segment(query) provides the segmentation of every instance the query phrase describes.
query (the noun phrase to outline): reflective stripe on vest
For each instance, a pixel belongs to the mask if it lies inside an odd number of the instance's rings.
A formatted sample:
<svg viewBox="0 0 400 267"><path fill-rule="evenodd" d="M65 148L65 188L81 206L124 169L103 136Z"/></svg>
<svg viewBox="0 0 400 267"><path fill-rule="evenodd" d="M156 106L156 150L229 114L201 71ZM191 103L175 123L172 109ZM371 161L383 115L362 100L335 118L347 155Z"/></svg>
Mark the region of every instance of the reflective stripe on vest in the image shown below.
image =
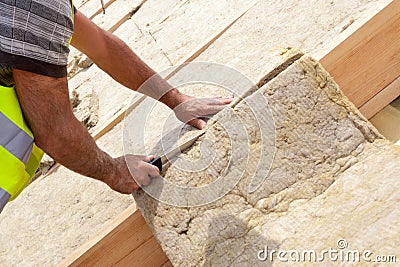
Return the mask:
<svg viewBox="0 0 400 267"><path fill-rule="evenodd" d="M0 189L0 212L2 211L4 207L7 203L11 196L10 194L1 188Z"/></svg>
<svg viewBox="0 0 400 267"><path fill-rule="evenodd" d="M11 201L29 184L30 179L35 173L39 166L43 151L38 148L34 143L33 134L25 122L22 111L19 104L17 96L13 87L6 87L0 86L0 187L11 195Z"/></svg>
<svg viewBox="0 0 400 267"><path fill-rule="evenodd" d="M9 119L0 111L0 145L2 146L9 152L26 165L27 164L32 150L33 144L33 138L26 133Z"/></svg>

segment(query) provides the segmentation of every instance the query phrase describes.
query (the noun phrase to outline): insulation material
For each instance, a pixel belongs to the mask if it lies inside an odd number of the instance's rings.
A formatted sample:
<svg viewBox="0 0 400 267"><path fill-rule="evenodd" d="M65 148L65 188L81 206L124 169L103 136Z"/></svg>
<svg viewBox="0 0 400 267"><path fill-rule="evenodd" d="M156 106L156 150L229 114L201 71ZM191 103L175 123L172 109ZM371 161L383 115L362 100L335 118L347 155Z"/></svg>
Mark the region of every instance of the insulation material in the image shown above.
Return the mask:
<svg viewBox="0 0 400 267"><path fill-rule="evenodd" d="M216 121L194 145L179 156L180 160L186 159L195 160L195 168L206 162L208 167L193 171L184 170L177 160L163 172L165 179L176 185L197 188L228 177L232 179L241 178L233 189L215 201L210 198L233 184L229 179L204 195L199 195L190 190L178 196L166 186L159 188L158 197L164 197L163 204L142 191L135 194L135 199L154 234L174 266L264 266L270 258L267 250L315 250L317 254L330 247L341 250L344 243L351 249L367 249L375 253L395 254L400 241L400 225L391 223L400 216L400 198L397 193L400 189L400 151L399 147L389 144L346 98L329 75L318 62L306 54L259 89L237 104L233 111L225 110L217 116ZM250 189L257 171L265 166L270 170L253 193ZM266 101L271 111L264 109L264 116L254 115L253 108L258 106L262 107ZM248 144L235 149L234 143ZM196 206L203 200L209 204ZM274 263L287 264L278 261L275 254ZM335 264L326 257L325 263ZM267 138L273 129L275 136ZM274 124L268 123L272 116ZM274 157L264 156L270 152Z"/></svg>

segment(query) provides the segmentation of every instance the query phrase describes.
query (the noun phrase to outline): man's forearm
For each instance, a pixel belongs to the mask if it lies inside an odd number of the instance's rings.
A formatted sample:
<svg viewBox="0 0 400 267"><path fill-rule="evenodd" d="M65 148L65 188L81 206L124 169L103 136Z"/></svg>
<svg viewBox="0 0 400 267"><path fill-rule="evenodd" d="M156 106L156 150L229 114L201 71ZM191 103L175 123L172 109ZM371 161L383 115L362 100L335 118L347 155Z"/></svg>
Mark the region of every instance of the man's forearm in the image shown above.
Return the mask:
<svg viewBox="0 0 400 267"><path fill-rule="evenodd" d="M92 137L80 122L74 117L67 120L64 125L46 135L48 136L44 138L37 138L38 145L48 153L53 159L69 169L83 175L104 181L113 175L116 167L112 158L105 152L98 148Z"/></svg>
<svg viewBox="0 0 400 267"><path fill-rule="evenodd" d="M114 172L113 159L104 152L99 149L90 135L87 131L73 115L70 105L66 78L56 79L27 72L14 69L13 74L19 101L24 112L26 118L34 134L36 143L58 162L70 169L84 175L92 177L101 180L105 179Z"/></svg>
<svg viewBox="0 0 400 267"><path fill-rule="evenodd" d="M106 47L106 53L95 60L95 63L106 72L114 79L125 86L136 91L140 88L140 92L162 102L172 108L179 104L177 97L179 94L178 90L174 88L164 79L153 70L143 61L121 40L116 36L108 32L104 32L104 35Z"/></svg>
<svg viewBox="0 0 400 267"><path fill-rule="evenodd" d="M125 86L131 89L136 90L149 78L156 74L153 70L134 53L124 42L114 35L108 32L101 30L104 48L102 54L95 54L93 60L99 67L110 75L114 79Z"/></svg>
<svg viewBox="0 0 400 267"><path fill-rule="evenodd" d="M144 62L121 40L116 36L108 32L101 29L79 12L76 13L75 20L75 25L74 34L72 40L73 45L91 58L94 62L97 65L114 79L123 85L133 90L138 90L145 81L154 76L151 80L151 84L146 83L147 86L141 88L140 92L160 101L172 108L181 103L180 94L178 90L174 89L161 77Z"/></svg>

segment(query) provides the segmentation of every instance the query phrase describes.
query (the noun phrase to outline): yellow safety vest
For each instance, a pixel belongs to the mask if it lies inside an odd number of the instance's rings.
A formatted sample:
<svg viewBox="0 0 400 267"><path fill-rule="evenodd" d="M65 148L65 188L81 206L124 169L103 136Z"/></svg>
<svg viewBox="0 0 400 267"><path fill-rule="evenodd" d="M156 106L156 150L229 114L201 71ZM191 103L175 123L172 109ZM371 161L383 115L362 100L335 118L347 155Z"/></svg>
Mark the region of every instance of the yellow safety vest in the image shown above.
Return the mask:
<svg viewBox="0 0 400 267"><path fill-rule="evenodd" d="M34 137L24 118L14 87L8 87L0 86L0 213L6 203L16 198L29 183L39 166L44 153L34 142ZM72 20L74 20L74 5L73 0L71 0L72 14ZM69 46L72 39L72 35L67 45Z"/></svg>
<svg viewBox="0 0 400 267"><path fill-rule="evenodd" d="M25 187L29 184L30 180L38 168L44 152L36 146L34 142L34 138L32 133L25 121L23 115L14 87L8 87L0 86L0 188L10 195L9 201L15 199Z"/></svg>

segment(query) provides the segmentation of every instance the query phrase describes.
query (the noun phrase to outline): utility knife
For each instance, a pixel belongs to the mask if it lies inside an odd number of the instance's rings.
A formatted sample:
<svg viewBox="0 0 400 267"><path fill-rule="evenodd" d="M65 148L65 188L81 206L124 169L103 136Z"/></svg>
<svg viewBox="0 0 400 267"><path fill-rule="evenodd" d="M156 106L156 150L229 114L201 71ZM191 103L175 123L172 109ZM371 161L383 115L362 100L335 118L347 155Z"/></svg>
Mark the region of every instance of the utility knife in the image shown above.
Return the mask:
<svg viewBox="0 0 400 267"><path fill-rule="evenodd" d="M157 167L158 167L159 171L161 172L163 168L164 163L165 164L171 159L180 154L186 149L193 145L198 138L199 137L205 133L205 131L200 131L197 133L192 137L188 139L188 140L164 154L160 156L156 156L153 160L150 161L151 164Z"/></svg>

